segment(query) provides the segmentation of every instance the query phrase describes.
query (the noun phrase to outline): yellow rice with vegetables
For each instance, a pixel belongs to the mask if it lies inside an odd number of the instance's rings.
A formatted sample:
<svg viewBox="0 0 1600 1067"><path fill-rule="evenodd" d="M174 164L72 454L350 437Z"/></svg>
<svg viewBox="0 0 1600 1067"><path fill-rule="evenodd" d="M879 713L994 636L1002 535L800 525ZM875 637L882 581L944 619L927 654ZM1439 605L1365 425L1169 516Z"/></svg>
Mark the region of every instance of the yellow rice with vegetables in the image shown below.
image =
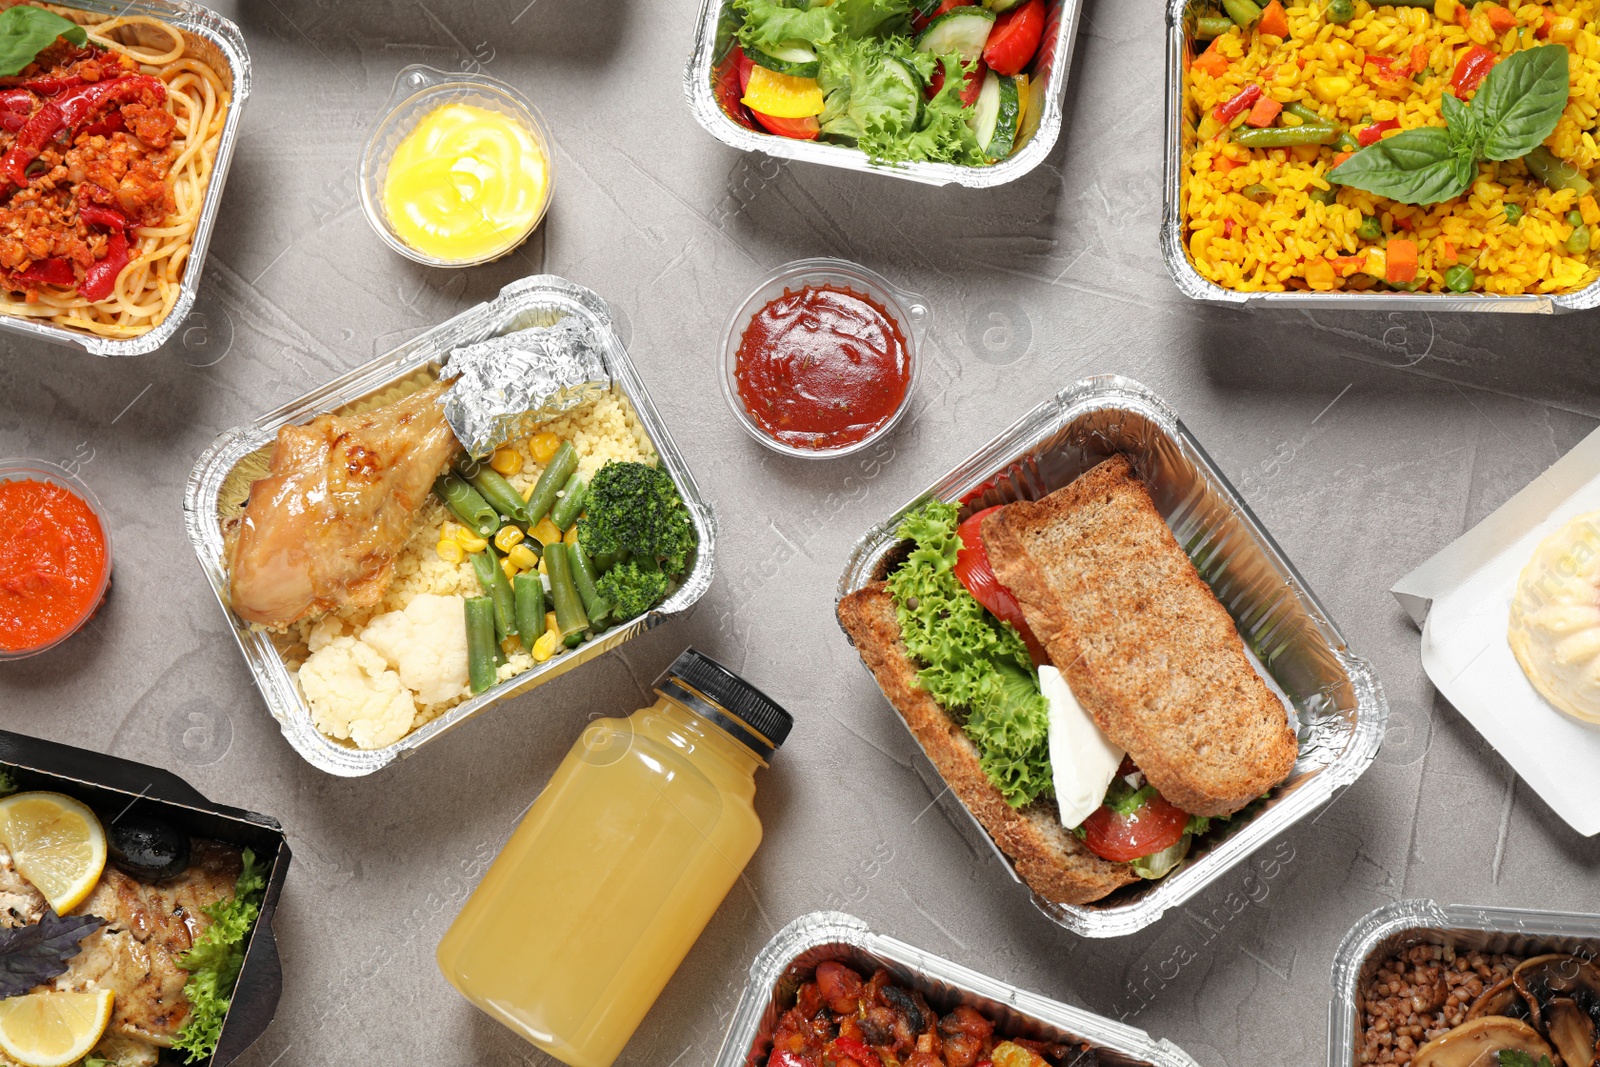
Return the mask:
<svg viewBox="0 0 1600 1067"><path fill-rule="evenodd" d="M1462 5L1455 0L1440 0L1432 7L1371 6L1365 0L1295 1L1247 29L1237 23L1196 46L1186 63L1184 167L1181 198L1185 245L1198 273L1220 286L1236 291L1334 291L1385 290L1509 294L1571 292L1595 281L1600 215L1591 182L1600 181L1600 150L1595 133L1600 111L1600 0ZM1451 87L1475 47L1494 54L1485 63L1556 42L1567 48L1571 92L1539 159L1565 164L1561 183L1540 181L1525 158L1480 162L1465 191L1440 203L1411 205L1328 179L1357 134L1380 142L1421 126L1445 127L1442 97L1447 90L1471 102L1475 93ZM1347 132L1340 143L1249 148L1249 140L1290 140L1248 130L1266 116L1275 131L1310 125L1317 116ZM1258 90L1263 108L1221 120L1217 108ZM1342 1L1349 21L1338 25L1327 12ZM1287 28L1283 37L1262 28Z"/></svg>
<svg viewBox="0 0 1600 1067"><path fill-rule="evenodd" d="M273 637L308 701L318 731L361 748L380 748L423 726L470 696L466 675L466 638L461 626L461 599L482 595L468 552L482 548L437 497L430 495L420 514L418 528L396 560L391 584L380 603L300 622ZM578 454L578 471L588 482L607 461L656 463L656 454L626 397L618 390L545 423L537 434L503 447L490 462L526 497L561 443L569 440ZM536 645L531 652L515 646L497 672L500 681L522 674L552 655ZM407 655L395 656L388 646L405 641ZM531 572L539 562L521 555ZM391 659L399 659L401 671L390 669Z"/></svg>

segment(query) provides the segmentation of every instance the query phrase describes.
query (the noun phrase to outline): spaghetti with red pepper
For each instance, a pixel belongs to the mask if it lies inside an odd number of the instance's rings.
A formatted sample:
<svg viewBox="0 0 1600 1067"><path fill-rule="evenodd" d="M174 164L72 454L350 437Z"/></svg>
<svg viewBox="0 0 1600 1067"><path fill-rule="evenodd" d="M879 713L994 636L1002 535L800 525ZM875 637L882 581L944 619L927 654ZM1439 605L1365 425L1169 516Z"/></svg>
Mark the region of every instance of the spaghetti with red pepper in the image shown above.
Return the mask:
<svg viewBox="0 0 1600 1067"><path fill-rule="evenodd" d="M83 25L88 34L82 45L59 36L18 73L0 82L0 313L42 319L114 339L138 336L159 325L175 304L230 103L227 79L195 54L183 32L157 19L134 15L89 22L82 11L48 8Z"/></svg>

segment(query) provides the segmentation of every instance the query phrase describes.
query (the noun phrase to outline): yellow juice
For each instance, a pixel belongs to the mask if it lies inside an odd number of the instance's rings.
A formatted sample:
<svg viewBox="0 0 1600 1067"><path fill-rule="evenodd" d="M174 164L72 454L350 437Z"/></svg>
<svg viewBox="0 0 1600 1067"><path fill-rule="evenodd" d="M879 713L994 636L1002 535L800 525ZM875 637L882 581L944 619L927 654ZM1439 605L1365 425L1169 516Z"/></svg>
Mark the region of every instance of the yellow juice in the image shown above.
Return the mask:
<svg viewBox="0 0 1600 1067"><path fill-rule="evenodd" d="M624 719L604 718L590 723L439 944L436 957L442 973L469 1001L540 1048L573 1067L608 1067L616 1058L744 868L761 839L761 826L753 808L754 774L788 729L767 720L764 734L748 733L751 723L674 680L661 685L662 700ZM735 737L755 738L762 755Z"/></svg>

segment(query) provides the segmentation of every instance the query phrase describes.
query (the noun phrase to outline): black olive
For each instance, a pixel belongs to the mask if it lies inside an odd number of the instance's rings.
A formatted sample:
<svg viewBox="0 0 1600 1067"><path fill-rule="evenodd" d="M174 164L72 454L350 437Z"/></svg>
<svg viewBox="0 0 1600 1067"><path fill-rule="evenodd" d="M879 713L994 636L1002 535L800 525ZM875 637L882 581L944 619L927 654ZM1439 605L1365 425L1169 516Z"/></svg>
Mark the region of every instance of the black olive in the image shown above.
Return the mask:
<svg viewBox="0 0 1600 1067"><path fill-rule="evenodd" d="M190 855L190 841L187 835L163 820L130 813L110 825L107 843L109 857L120 869L141 880L157 881L181 874L188 867Z"/></svg>

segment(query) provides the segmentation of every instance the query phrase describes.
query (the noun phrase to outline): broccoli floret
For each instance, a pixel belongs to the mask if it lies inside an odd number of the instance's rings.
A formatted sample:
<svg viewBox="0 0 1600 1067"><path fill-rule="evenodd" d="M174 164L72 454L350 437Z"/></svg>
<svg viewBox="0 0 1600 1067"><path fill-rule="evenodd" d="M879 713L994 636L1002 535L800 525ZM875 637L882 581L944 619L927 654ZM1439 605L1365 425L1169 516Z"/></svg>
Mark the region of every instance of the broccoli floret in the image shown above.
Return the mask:
<svg viewBox="0 0 1600 1067"><path fill-rule="evenodd" d="M618 557L627 554L642 560L659 560L664 575L675 576L687 570L689 554L696 542L690 514L667 471L643 463L611 461L604 465L591 481L585 503L585 514L578 522L579 540L590 557Z"/></svg>
<svg viewBox="0 0 1600 1067"><path fill-rule="evenodd" d="M663 599L668 591L669 579L657 566L643 565L635 559L610 568L597 582L598 594L613 604L613 620L622 622L641 615Z"/></svg>

